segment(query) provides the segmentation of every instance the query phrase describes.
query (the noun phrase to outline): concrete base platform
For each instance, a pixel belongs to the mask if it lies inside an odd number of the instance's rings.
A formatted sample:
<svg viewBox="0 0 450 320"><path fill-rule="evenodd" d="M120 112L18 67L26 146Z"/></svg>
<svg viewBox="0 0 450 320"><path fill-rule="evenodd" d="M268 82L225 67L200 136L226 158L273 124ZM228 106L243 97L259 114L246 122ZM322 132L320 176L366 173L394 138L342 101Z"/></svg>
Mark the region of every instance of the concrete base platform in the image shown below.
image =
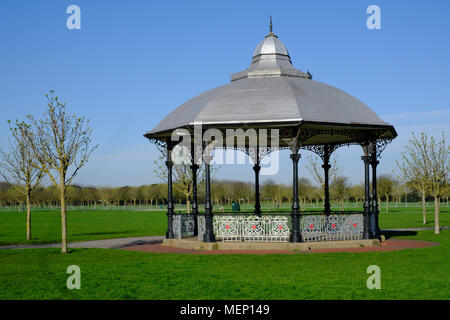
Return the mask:
<svg viewBox="0 0 450 320"><path fill-rule="evenodd" d="M195 238L189 238L185 239L164 239L162 245L176 248L200 250L268 250L277 251L281 250L294 251L306 251L326 249L339 249L350 248L373 247L377 247L381 246L381 242L377 239L363 240L325 241L327 242L304 242L300 243L280 242L228 242L218 241L214 243L210 243L199 241Z"/></svg>

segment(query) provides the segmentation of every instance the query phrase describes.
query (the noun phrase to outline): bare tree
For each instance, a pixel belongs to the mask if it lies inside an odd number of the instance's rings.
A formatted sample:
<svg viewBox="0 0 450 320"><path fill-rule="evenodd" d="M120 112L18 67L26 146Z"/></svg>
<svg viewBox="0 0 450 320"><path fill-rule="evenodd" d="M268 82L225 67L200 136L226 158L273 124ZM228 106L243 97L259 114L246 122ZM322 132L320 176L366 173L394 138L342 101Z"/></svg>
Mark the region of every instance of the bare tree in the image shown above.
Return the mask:
<svg viewBox="0 0 450 320"><path fill-rule="evenodd" d="M314 180L321 188L321 197L323 201L325 196L324 193L325 179L324 175L324 171L321 165L317 156L313 157L314 156L308 156L308 163L305 165L307 169L312 176ZM330 181L334 181L335 178L339 175L342 170L342 168L338 166L337 161L337 157L333 155L330 162L329 179Z"/></svg>
<svg viewBox="0 0 450 320"><path fill-rule="evenodd" d="M435 213L435 235L440 233L439 223L440 201L441 197L444 196L449 186L448 184L450 167L450 145L446 146L445 133L442 131L442 140L436 142L434 138L430 137L426 154L427 154L427 167L429 171L426 175L429 177L428 190L430 194L434 197ZM422 132L422 140L428 141L426 135Z"/></svg>
<svg viewBox="0 0 450 320"><path fill-rule="evenodd" d="M1 149L0 150L0 175L8 182L14 185L15 188L26 197L27 216L26 223L26 239L31 241L31 195L33 191L39 184L44 175L42 170L36 166L36 161L31 152L30 144L25 133L29 126L26 123L16 120L14 128L12 127L10 121L9 121L12 138L10 142L8 153Z"/></svg>
<svg viewBox="0 0 450 320"><path fill-rule="evenodd" d="M413 133L413 138L409 140L410 145L406 146L404 152L402 152L402 159L400 164L397 160L396 162L397 166L400 170L399 177L406 185L420 192L422 200L422 208L423 224L426 224L426 198L428 190L428 180L426 166L427 166L426 155L426 150L423 145L426 141L422 139L425 137L423 135L419 141Z"/></svg>
<svg viewBox="0 0 450 320"><path fill-rule="evenodd" d="M183 148L178 150L176 146L172 152L172 156L175 161L173 167L174 182L173 187L185 197L187 208L187 212L191 213L191 199L193 191L193 178L190 166L191 161L189 152L184 147L180 147ZM166 155L162 155L154 162L157 168L153 172L163 181L167 181L167 168L164 162ZM201 163L197 172L198 180L198 188L204 181L204 163ZM211 178L214 174L215 170L211 167Z"/></svg>
<svg viewBox="0 0 450 320"><path fill-rule="evenodd" d="M425 199L427 193L431 194L435 200L435 233L439 235L439 214L440 198L448 187L448 178L450 163L449 157L450 151L450 146L446 145L444 131L442 134L442 140L437 143L433 137L428 138L426 134L422 132L420 138L416 137L413 133L410 143L406 148L405 152L403 152L402 163L396 165L400 168L401 174L401 178L411 186L422 193L422 209L425 223L426 208Z"/></svg>
<svg viewBox="0 0 450 320"><path fill-rule="evenodd" d="M62 253L67 253L67 230L66 207L66 193L67 187L72 183L73 179L81 168L86 164L92 152L96 149L98 145L91 146L92 141L91 136L92 130L89 126L89 121L82 117L78 117L74 114L69 116L66 112L66 104L59 101L53 89L46 96L48 103L48 108L42 119L36 119L31 115L27 116L32 125L24 132L27 136L34 156L37 160L37 168L44 171L52 182L59 190L59 194L61 210L62 244Z"/></svg>

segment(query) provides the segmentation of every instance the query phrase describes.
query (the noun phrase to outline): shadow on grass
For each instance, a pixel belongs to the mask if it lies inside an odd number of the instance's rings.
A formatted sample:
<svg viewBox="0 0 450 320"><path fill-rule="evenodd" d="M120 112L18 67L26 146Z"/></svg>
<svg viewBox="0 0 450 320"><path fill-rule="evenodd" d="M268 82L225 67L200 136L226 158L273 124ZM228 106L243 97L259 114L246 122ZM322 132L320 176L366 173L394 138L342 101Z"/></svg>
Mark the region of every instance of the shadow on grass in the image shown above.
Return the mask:
<svg viewBox="0 0 450 320"><path fill-rule="evenodd" d="M386 239L388 239L396 237L413 236L417 235L417 231L382 231L382 235L384 235Z"/></svg>

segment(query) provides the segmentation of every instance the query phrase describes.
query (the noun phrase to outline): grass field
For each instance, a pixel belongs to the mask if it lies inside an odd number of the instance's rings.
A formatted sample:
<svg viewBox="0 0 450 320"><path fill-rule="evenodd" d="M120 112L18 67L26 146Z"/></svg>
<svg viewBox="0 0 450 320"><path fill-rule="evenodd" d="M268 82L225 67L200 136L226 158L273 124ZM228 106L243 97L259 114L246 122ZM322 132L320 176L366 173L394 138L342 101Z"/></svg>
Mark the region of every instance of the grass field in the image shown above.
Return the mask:
<svg viewBox="0 0 450 320"><path fill-rule="evenodd" d="M0 299L227 299L450 299L450 230L443 230L439 237L430 231L422 231L408 239L421 239L439 242L441 246L392 252L350 253L323 253L288 255L210 255L154 254L119 250L93 249L75 250L65 256L55 249L0 250ZM68 290L66 286L66 268L73 263L81 268L81 290ZM368 265L378 265L381 269L381 290L370 290L366 288L367 270Z"/></svg>
<svg viewBox="0 0 450 320"><path fill-rule="evenodd" d="M442 230L440 235L434 235L432 231L388 233L390 237L436 241L441 245L433 247L390 252L346 253L321 253L286 255L209 255L159 254L103 249L76 249L65 255L54 249L0 250L0 299L450 299L450 230ZM161 212L112 211L108 212L86 211L70 211L69 216L69 241L145 235L162 235L166 228L166 216ZM35 213L33 219L33 242L57 242L59 238L59 212L52 211ZM0 243L24 243L25 213L12 212L0 212ZM389 214L381 213L381 228L418 227L422 226L420 209L393 208ZM81 269L81 290L68 290L66 286L67 275L66 270L69 265L78 265ZM369 290L366 286L367 275L366 270L369 265L378 265L381 269L381 290ZM450 225L450 213L448 208L442 208L441 225ZM430 211L428 227L433 225L432 215Z"/></svg>
<svg viewBox="0 0 450 320"><path fill-rule="evenodd" d="M72 211L68 212L68 237L69 241L78 241L102 239L139 236L150 235L164 235L167 227L167 219L164 212L149 212L124 210L122 211ZM26 214L22 212L0 212L0 245L19 243L29 243L33 244L44 243L52 243L59 242L61 238L61 223L60 212L56 211L40 211L32 213L32 240L27 242L24 238L25 233Z"/></svg>
<svg viewBox="0 0 450 320"><path fill-rule="evenodd" d="M68 212L68 241L79 241L114 238L140 236L163 235L167 228L167 222L165 212L159 211L154 212L125 210L119 211L74 211ZM33 244L44 243L54 243L60 241L60 212L55 211L37 211L32 214L32 241L25 241L26 230L25 232L26 214L23 212L14 212L8 211L0 212L0 245L29 243ZM387 215L383 210L380 214L380 227L386 229L392 228L429 227L434 226L434 215L432 208L428 208L428 221L426 225L422 224L421 208L416 207L404 208L397 208L393 207ZM450 207L441 207L440 226L450 226Z"/></svg>
<svg viewBox="0 0 450 320"><path fill-rule="evenodd" d="M125 210L105 211L74 211L68 212L68 241L80 241L126 237L143 236L163 235L168 227L165 212L158 211L154 212ZM25 240L25 228L26 216L24 212L0 212L0 245L15 244L25 244L52 243L59 242L61 238L60 227L60 215L58 211L41 211L33 212L32 219L32 241ZM392 207L387 215L383 210L380 214L380 226L384 229L397 228L432 227L434 223L434 215L430 207L427 224L423 226L421 209L416 207L412 208L398 208ZM442 206L440 217L440 226L450 226L450 208Z"/></svg>

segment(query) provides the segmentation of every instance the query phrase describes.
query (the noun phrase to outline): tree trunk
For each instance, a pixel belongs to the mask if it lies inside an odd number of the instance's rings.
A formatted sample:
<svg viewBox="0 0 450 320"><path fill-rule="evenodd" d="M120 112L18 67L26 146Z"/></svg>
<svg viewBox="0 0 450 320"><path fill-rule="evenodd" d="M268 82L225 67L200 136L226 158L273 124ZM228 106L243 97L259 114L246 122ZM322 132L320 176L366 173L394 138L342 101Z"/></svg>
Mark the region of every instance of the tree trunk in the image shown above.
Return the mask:
<svg viewBox="0 0 450 320"><path fill-rule="evenodd" d="M27 240L31 240L31 205L30 200L31 192L30 188L27 188L26 196L27 214L26 231L27 229Z"/></svg>
<svg viewBox="0 0 450 320"><path fill-rule="evenodd" d="M386 199L386 213L390 212L389 211L389 195L387 194L385 195Z"/></svg>
<svg viewBox="0 0 450 320"><path fill-rule="evenodd" d="M189 196L186 197L187 213L191 214L189 213L191 213L191 201L189 197Z"/></svg>
<svg viewBox="0 0 450 320"><path fill-rule="evenodd" d="M435 229L434 233L437 234L441 233L440 232L439 223L440 200L440 198L439 197L435 197L434 201L435 203Z"/></svg>
<svg viewBox="0 0 450 320"><path fill-rule="evenodd" d="M61 252L63 253L67 253L67 231L66 210L66 202L65 204L66 193L65 178L61 173L60 184L60 193L61 213L61 217L62 235L62 239Z"/></svg>
<svg viewBox="0 0 450 320"><path fill-rule="evenodd" d="M426 199L425 199L426 197L425 192L422 192L422 209L423 223L425 226L426 222Z"/></svg>

